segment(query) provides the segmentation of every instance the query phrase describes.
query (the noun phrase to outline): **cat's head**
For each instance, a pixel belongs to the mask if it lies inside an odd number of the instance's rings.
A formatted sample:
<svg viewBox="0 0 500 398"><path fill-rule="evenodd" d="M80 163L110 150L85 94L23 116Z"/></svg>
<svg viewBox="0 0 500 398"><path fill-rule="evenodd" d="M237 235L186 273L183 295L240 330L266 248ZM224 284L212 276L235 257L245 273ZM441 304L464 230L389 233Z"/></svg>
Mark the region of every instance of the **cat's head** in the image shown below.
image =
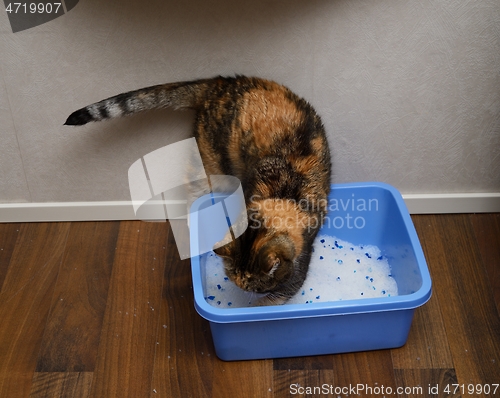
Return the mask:
<svg viewBox="0 0 500 398"><path fill-rule="evenodd" d="M296 257L301 254L303 240L301 227L295 224L297 220L293 211L277 210L275 204L262 202L248 209L248 227L240 237L221 247L214 249L215 253L222 257L226 274L237 286L247 291L262 293L268 293L287 282L296 271Z"/></svg>

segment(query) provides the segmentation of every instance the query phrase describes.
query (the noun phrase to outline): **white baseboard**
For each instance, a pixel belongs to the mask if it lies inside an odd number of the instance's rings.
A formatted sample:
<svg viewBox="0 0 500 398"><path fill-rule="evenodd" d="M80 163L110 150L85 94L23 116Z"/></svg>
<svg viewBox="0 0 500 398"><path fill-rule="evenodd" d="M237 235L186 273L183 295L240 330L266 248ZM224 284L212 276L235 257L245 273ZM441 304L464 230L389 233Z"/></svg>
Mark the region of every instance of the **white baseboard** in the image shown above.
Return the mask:
<svg viewBox="0 0 500 398"><path fill-rule="evenodd" d="M125 220L137 220L131 201L103 201L101 202L67 202L45 203L18 203L0 204L0 223L17 222L53 222L76 221L102 221ZM155 203L151 201L153 203L145 203L142 208L140 220L153 220L158 219L153 216L148 214L148 207L152 210ZM176 205L180 205L181 208L185 208L185 201L171 201L170 204Z"/></svg>
<svg viewBox="0 0 500 398"><path fill-rule="evenodd" d="M130 220L135 219L133 208L131 202L123 201L107 201L105 202L65 202L43 203L18 203L0 204L0 222L50 222L73 221L97 221L120 220Z"/></svg>
<svg viewBox="0 0 500 398"><path fill-rule="evenodd" d="M106 201L104 202L71 202L49 203L16 203L0 204L0 223L17 222L51 222L74 221L99 221L122 220L136 220L131 201ZM410 213L411 214L471 213L481 213L500 212L500 193L478 193L476 194L404 194L403 197ZM149 219L147 217L141 217L142 220Z"/></svg>
<svg viewBox="0 0 500 398"><path fill-rule="evenodd" d="M435 214L458 213L493 213L500 212L500 193L459 193L455 194L402 194L410 214Z"/></svg>

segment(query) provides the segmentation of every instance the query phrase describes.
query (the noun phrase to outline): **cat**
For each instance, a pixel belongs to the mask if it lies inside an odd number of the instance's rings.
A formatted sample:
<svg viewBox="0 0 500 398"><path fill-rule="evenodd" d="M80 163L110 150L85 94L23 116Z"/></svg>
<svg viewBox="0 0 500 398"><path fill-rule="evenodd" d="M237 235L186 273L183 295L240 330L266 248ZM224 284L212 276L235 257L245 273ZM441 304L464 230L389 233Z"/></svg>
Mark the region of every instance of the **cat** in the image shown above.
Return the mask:
<svg viewBox="0 0 500 398"><path fill-rule="evenodd" d="M240 237L213 251L223 259L226 276L243 290L264 294L257 305L283 304L301 288L306 277L312 252L312 245L326 215L331 173L331 160L329 146L321 119L309 103L278 83L260 78L237 75L233 77L221 77L157 85L118 95L87 106L74 112L67 119L64 125L80 125L158 108L191 109L195 111L194 134L207 175L233 175L241 181L247 209L248 227Z"/></svg>

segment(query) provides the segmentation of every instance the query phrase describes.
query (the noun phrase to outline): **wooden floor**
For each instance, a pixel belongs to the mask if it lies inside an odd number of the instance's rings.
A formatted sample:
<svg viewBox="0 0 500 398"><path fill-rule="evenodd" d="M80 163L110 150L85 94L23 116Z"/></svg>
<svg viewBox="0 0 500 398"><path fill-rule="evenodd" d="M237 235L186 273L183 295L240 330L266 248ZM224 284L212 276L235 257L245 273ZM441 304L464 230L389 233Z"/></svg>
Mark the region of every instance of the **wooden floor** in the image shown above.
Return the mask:
<svg viewBox="0 0 500 398"><path fill-rule="evenodd" d="M31 397L135 397L277 397L306 396L297 387L346 386L361 384L373 389L371 395L361 392L360 396L388 396L387 388L392 388L393 396L467 396L470 386L494 389L500 381L500 214L476 215L421 215L413 217L428 263L433 280L433 295L430 301L416 311L407 345L398 349L313 357L237 362L223 362L215 356L208 324L194 311L189 260L179 261L168 223L112 222L0 224L0 398ZM500 386L495 394L474 394L478 396L500 396ZM396 394L398 387L407 387L407 393ZM439 395L429 389L438 385ZM347 396L341 392L330 396Z"/></svg>

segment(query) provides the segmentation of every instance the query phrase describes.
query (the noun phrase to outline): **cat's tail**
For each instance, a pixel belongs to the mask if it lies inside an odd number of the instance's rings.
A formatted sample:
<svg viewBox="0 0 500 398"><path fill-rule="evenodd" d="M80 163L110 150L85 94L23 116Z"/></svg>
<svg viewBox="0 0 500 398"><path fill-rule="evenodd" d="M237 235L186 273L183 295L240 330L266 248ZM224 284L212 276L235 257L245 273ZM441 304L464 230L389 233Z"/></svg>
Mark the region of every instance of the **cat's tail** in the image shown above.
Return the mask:
<svg viewBox="0 0 500 398"><path fill-rule="evenodd" d="M84 125L93 121L99 121L129 115L148 110L170 107L177 109L195 108L204 96L203 94L210 88L211 79L201 80L165 84L153 86L117 95L93 104L89 105L74 112L66 119L65 125Z"/></svg>

